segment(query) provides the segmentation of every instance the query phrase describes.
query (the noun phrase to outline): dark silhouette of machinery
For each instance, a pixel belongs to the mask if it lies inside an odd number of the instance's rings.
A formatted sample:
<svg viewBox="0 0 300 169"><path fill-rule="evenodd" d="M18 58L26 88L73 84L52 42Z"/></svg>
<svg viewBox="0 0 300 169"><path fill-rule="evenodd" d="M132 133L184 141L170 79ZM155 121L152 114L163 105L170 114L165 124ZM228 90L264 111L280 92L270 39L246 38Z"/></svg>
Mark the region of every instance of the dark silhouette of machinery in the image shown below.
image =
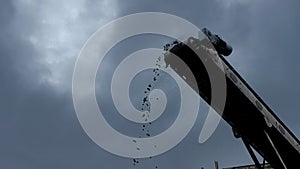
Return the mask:
<svg viewBox="0 0 300 169"><path fill-rule="evenodd" d="M201 30L208 36L203 39L199 39L192 37L188 38L185 42L177 42L170 45L166 48L164 59L167 65L174 69L177 74L181 76L184 81L189 85L210 105L211 99L211 83L205 66L208 65L214 69L216 79L219 76L225 75L226 79L227 92L225 108L222 114L217 106L213 107L222 117L225 121L231 125L235 138L241 138L250 154L255 164L258 169L262 168L252 149L253 147L274 169L281 169L292 168L299 165L300 157L300 148L299 141L295 136L275 114L270 108L255 92L229 63L225 59L222 55L227 56L232 52L232 47L218 36L211 33L207 28ZM178 63L174 61L174 55L180 57L188 66L195 76L197 84L187 78L185 72ZM207 51L215 51L218 58L217 62L212 53ZM220 68L220 63L223 68Z"/></svg>
<svg viewBox="0 0 300 169"><path fill-rule="evenodd" d="M202 31L207 37L213 45L216 51L220 54L224 56L229 56L232 52L233 48L217 35L216 34L212 34L207 28L203 28Z"/></svg>

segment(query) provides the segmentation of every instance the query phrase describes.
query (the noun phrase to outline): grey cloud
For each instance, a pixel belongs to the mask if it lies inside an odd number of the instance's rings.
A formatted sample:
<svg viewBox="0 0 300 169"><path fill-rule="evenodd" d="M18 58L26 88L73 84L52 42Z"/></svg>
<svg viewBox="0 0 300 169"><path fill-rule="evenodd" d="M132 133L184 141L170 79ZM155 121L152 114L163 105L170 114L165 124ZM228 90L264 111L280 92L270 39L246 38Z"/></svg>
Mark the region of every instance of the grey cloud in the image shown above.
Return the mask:
<svg viewBox="0 0 300 169"><path fill-rule="evenodd" d="M238 3L224 4L219 1L145 1L129 1L106 1L100 2L86 1L66 2L62 4L52 1L45 4L36 1L33 6L15 1L2 1L0 7L0 20L1 24L0 41L0 75L1 79L0 98L0 131L2 135L0 142L0 167L5 168L128 168L133 167L131 159L120 158L110 154L101 149L88 138L78 123L72 104L71 91L71 78L76 56L87 38L100 26L114 18L135 12L156 11L175 14L188 20L200 27L206 26L222 36L234 47L234 53L228 59L254 88L267 102L298 137L300 135L297 110L300 81L298 77L299 69L297 56L298 52L299 39L297 35L300 26L298 10L299 5L298 1L280 2L264 2L256 1L245 3ZM205 112L197 118L197 125L180 145L170 153L151 160L142 160L142 164L136 167L149 167L154 168L153 163L165 168L170 167L169 160L177 168L181 167L199 168L203 166L211 169L213 160L219 160L221 165L225 166L252 163L248 155L240 141L233 138L229 125L222 121L215 134L204 145L199 145L196 141L205 117ZM63 81L58 85L54 85L48 80L53 77ZM45 18L52 19L47 23L42 23ZM192 154L190 158L183 158L188 153ZM48 59L53 59L52 65L48 63ZM53 45L49 38L55 39Z"/></svg>

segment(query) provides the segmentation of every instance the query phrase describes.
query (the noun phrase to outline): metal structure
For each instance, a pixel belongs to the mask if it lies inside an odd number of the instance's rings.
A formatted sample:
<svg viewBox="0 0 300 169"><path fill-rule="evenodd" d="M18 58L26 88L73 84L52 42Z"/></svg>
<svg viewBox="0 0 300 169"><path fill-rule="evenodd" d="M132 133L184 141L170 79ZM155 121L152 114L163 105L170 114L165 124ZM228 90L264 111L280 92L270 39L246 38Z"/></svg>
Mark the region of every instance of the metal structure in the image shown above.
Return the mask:
<svg viewBox="0 0 300 169"><path fill-rule="evenodd" d="M243 165L245 166L232 167L226 168L222 168L225 169L257 169L257 166L253 165ZM271 164L264 164L266 165L263 164L259 166L262 168L267 169L274 169L269 165Z"/></svg>
<svg viewBox="0 0 300 169"><path fill-rule="evenodd" d="M207 29L202 30L209 37L204 39L199 39L192 37L188 38L185 43L177 42L169 45L164 57L166 64L170 66L179 75L209 104L211 101L211 83L205 65L212 67L215 74L215 79L222 75L226 77L227 90L226 102L224 112L220 112L217 106L213 107L217 113L221 114L224 120L231 125L235 138L241 138L252 158L255 164L258 169L262 168L257 159L252 149L253 147L273 168L280 169L292 168L299 165L300 157L300 148L299 141L295 136L275 114L271 109L255 92L238 73L225 59L222 55L229 55L233 49L216 35L211 34ZM185 72L178 63L174 61L174 55L180 57L188 66L196 78L197 84L194 84L188 77ZM223 45L221 47L217 45Z"/></svg>

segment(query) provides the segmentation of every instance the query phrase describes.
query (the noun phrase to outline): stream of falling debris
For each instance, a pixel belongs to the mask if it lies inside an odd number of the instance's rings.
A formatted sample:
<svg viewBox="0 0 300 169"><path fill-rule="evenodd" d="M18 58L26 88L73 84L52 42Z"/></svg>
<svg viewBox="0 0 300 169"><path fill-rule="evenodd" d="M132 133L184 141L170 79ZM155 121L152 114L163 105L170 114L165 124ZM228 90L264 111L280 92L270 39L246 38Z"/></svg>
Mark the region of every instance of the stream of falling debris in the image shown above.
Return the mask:
<svg viewBox="0 0 300 169"><path fill-rule="evenodd" d="M153 76L151 80L151 83L146 86L143 95L144 93L144 96L141 103L141 111L144 112L145 110L146 114L145 112L142 116L144 119L145 123L141 124L141 128L143 135L138 136L141 138L144 137L152 137L151 128L152 123L150 122L149 122L151 106L149 99L149 95L152 89L154 89L155 86L159 79L161 75L162 61L163 57L162 55L157 58L155 68L152 70ZM136 166L140 164L141 162L139 159L135 158L133 160L132 158L133 166ZM159 168L158 164L154 164L153 167L154 168L156 169ZM150 157L147 159L152 160L154 159L154 157ZM157 100L160 98L154 98ZM138 147L137 150L139 150Z"/></svg>
<svg viewBox="0 0 300 169"><path fill-rule="evenodd" d="M151 104L150 103L149 99L149 95L152 89L154 89L156 84L158 83L159 79L161 76L161 69L165 68L164 58L162 53L162 55L158 56L156 60L155 67L157 67L152 70L153 76L151 80L151 83L146 86L143 95L144 93L144 96L141 103L141 111L144 112L145 110L146 114L145 112L142 116L144 119L145 123L141 124L141 128L143 135L140 135L139 138L147 137L151 137L152 133L150 128L152 123L148 121L150 117ZM178 44L178 41L175 41L171 44L167 44L165 45L163 50L166 51L168 51L171 46L174 45ZM141 161L139 159L135 158L133 160L132 158L133 166L135 166L141 164ZM160 167L159 166L158 164L154 164L153 167L154 168L156 169ZM149 157L149 161L150 160L154 161L154 157ZM157 100L160 98L154 98ZM139 150L138 146L137 149L138 150Z"/></svg>

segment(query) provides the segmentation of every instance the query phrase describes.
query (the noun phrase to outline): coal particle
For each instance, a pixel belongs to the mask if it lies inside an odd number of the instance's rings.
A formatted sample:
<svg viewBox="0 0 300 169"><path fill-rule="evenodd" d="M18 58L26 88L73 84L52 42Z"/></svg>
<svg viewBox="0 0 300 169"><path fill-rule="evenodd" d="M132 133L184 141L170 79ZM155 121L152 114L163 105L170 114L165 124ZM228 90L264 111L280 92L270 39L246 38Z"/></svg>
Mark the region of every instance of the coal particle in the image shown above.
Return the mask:
<svg viewBox="0 0 300 169"><path fill-rule="evenodd" d="M146 102L147 101L147 97L144 97L143 100L143 102ZM143 105L144 105L144 104L143 103Z"/></svg>
<svg viewBox="0 0 300 169"><path fill-rule="evenodd" d="M145 127L145 125L142 126Z"/></svg>
<svg viewBox="0 0 300 169"><path fill-rule="evenodd" d="M150 137L150 134L148 133L145 134L149 137Z"/></svg>
<svg viewBox="0 0 300 169"><path fill-rule="evenodd" d="M151 84L148 85L151 89L152 85Z"/></svg>
<svg viewBox="0 0 300 169"><path fill-rule="evenodd" d="M134 166L138 164L139 162L139 160L135 159L133 159L133 164Z"/></svg>

